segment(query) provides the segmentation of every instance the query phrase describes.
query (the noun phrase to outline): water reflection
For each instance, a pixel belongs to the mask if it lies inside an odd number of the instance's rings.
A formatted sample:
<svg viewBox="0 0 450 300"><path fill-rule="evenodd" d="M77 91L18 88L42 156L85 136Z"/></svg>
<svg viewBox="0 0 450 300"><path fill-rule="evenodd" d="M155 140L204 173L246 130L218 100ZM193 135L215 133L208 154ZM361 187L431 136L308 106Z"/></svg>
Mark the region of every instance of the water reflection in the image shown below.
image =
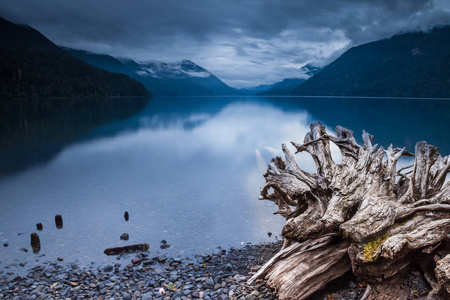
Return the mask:
<svg viewBox="0 0 450 300"><path fill-rule="evenodd" d="M38 221L49 225L57 214L64 215L64 231L48 226L40 234L45 243L41 251L49 260L61 257L87 263L92 260L101 261L109 259L103 255L104 249L132 244L148 243L152 254L186 255L208 251L217 247L237 246L247 242L273 241L284 223L282 217L271 215L276 209L270 202L257 200L259 189L264 183L263 174L271 158L281 154L281 143L286 143L293 153L290 141L302 142L311 122L320 120L330 133L337 124L353 128L358 139L363 128L375 135L375 141L386 147L392 142L397 146L403 146L405 141L415 141L426 135L431 144L436 138L442 153L450 153L450 145L445 130L436 130L448 126L446 117L450 103L441 101L431 109L422 102L417 102L413 105L370 100L366 102L340 99L267 98L155 98L141 112L123 120L117 120L90 131L63 148L51 160L43 159L40 164L4 178L0 183L0 240L11 245L0 254L6 258L33 259L18 250L28 243L16 232L31 232ZM299 166L310 173L315 171L314 162L306 152L295 155ZM412 125L405 120L418 117L417 106L422 112L420 126ZM332 147L332 156L336 163L341 162L338 148ZM169 241L171 248L161 249L161 240ZM17 224L18 216L27 216L28 222ZM118 238L128 233L128 240ZM372 124L369 114L376 119ZM409 164L406 159L399 164ZM426 121L435 118L436 122Z"/></svg>
<svg viewBox="0 0 450 300"><path fill-rule="evenodd" d="M429 143L438 146L441 153L447 155L450 151L450 131L444 130L450 126L450 100L382 98L324 98L316 97L284 98L271 97L264 99L286 111L301 109L308 111L316 120L320 120L332 127L340 125L353 130L356 139L360 144L362 129L375 136L375 142L387 148L391 142L396 147L406 147L409 151L414 152L415 144L419 141L425 140Z"/></svg>
<svg viewBox="0 0 450 300"><path fill-rule="evenodd" d="M3 176L22 171L31 166L43 163L52 159L65 147L74 142L98 126L129 117L141 110L150 99L145 98L78 99L19 99L0 102L0 180Z"/></svg>

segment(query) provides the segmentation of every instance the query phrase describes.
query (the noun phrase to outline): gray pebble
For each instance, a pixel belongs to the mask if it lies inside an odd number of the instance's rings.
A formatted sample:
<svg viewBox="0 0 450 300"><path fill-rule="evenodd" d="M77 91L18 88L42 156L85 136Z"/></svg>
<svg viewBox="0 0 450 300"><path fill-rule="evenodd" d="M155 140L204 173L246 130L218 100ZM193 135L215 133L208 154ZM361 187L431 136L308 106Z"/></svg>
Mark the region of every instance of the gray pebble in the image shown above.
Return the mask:
<svg viewBox="0 0 450 300"><path fill-rule="evenodd" d="M114 269L113 265L107 264L109 265L106 265L103 269L104 272L112 272Z"/></svg>

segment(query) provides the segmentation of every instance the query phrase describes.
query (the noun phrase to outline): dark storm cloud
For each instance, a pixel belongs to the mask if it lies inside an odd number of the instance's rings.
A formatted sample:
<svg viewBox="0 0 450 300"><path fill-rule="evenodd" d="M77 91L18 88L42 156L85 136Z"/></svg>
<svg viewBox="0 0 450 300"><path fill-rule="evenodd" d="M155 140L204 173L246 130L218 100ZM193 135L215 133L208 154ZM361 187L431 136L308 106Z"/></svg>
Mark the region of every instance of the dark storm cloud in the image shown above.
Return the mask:
<svg viewBox="0 0 450 300"><path fill-rule="evenodd" d="M232 85L248 85L253 82L261 83L279 80L288 77L301 77L300 67L309 62L320 64L328 63L351 46L391 36L399 32L428 29L438 24L450 24L450 5L447 0L346 0L342 1L332 0L255 0L251 1L237 0L220 1L216 0L168 0L164 1L82 0L75 1L61 0L2 0L0 4L0 15L14 22L29 24L60 45L130 58L140 61L153 59L170 61L190 59L205 67Z"/></svg>

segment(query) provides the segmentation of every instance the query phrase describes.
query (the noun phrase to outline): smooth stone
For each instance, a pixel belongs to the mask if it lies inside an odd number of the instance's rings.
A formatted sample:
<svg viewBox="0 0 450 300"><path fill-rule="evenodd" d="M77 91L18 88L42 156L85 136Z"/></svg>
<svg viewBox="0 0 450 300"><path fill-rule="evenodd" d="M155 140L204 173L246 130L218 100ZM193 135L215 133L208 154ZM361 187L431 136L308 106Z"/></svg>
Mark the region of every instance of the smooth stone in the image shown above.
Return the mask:
<svg viewBox="0 0 450 300"><path fill-rule="evenodd" d="M105 284L101 282L96 285L97 290L101 290L105 288Z"/></svg>
<svg viewBox="0 0 450 300"><path fill-rule="evenodd" d="M251 295L254 295L256 297L260 296L260 293L257 291L252 291Z"/></svg>
<svg viewBox="0 0 450 300"><path fill-rule="evenodd" d="M229 262L227 265L226 263L225 270L229 272L230 271L232 271L232 267L233 268L231 264Z"/></svg>
<svg viewBox="0 0 450 300"><path fill-rule="evenodd" d="M111 272L115 269L114 268L113 266L108 264L109 265L106 265L103 269L104 272Z"/></svg>
<svg viewBox="0 0 450 300"><path fill-rule="evenodd" d="M212 287L214 286L214 281L212 279L208 278L205 282L206 285Z"/></svg>
<svg viewBox="0 0 450 300"><path fill-rule="evenodd" d="M146 293L142 295L142 300L149 300L153 299L153 293L149 292Z"/></svg>

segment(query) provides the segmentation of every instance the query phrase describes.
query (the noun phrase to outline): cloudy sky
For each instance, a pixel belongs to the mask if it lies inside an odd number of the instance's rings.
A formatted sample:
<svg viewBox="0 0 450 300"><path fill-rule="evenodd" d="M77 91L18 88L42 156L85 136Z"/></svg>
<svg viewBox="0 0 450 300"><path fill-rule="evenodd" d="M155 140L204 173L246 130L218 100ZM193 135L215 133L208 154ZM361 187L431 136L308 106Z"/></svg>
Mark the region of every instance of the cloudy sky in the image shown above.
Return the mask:
<svg viewBox="0 0 450 300"><path fill-rule="evenodd" d="M1 0L0 5L0 16L16 23L24 23L34 27L58 45L121 57L131 58L139 62L154 60L171 62L189 59L207 69L233 87L244 87L276 82L285 78L304 77L301 67L308 63L323 65L332 61L350 47L375 40L389 37L400 32L427 30L439 24L450 24L450 1L446 0L249 0L81 0L74 1L66 0Z"/></svg>

